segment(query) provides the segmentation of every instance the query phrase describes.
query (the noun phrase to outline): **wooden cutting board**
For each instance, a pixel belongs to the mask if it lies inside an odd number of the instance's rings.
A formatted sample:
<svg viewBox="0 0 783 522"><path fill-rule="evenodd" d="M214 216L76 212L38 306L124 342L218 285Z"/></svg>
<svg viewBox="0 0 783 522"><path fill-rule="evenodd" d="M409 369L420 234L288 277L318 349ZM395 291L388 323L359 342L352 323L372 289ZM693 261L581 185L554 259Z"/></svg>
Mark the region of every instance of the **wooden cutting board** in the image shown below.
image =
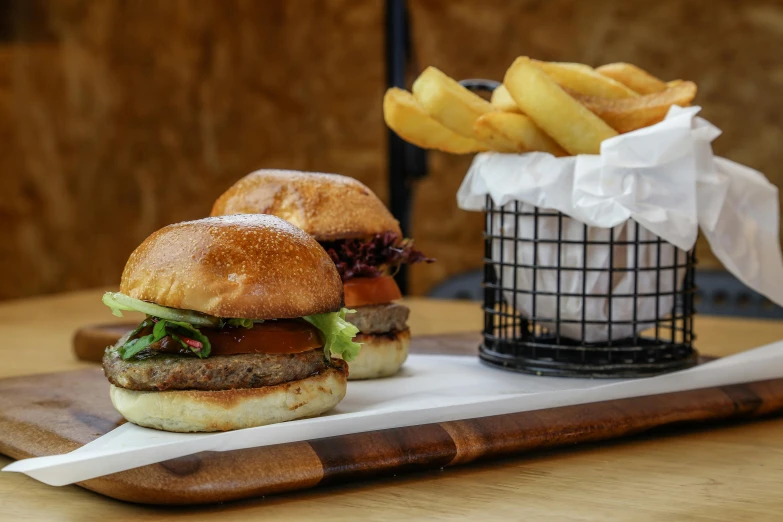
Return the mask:
<svg viewBox="0 0 783 522"><path fill-rule="evenodd" d="M747 419L783 411L783 379L768 381L467 420L385 430L267 447L223 452L205 452L86 481L80 486L116 499L149 504L193 504L212 503L309 488L334 483L464 464L472 461L566 445L617 438L663 426ZM109 404L108 384L99 367L87 370L11 378L0 380L0 452L17 459L69 452L112 430L124 421ZM414 338L412 352L475 353L479 338L474 334Z"/></svg>

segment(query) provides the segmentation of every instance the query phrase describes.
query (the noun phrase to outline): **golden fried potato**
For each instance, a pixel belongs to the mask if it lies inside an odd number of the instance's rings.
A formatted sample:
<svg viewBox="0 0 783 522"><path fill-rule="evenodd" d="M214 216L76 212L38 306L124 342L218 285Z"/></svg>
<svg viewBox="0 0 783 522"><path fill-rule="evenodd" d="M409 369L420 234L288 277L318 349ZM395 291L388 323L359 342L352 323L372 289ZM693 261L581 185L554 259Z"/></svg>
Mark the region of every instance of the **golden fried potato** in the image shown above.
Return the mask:
<svg viewBox="0 0 783 522"><path fill-rule="evenodd" d="M596 68L596 72L613 79L625 85L636 92L643 95L664 91L667 87L666 83L635 65L626 63L611 63Z"/></svg>
<svg viewBox="0 0 783 522"><path fill-rule="evenodd" d="M530 118L521 114L497 111L485 114L478 118L474 126L474 130L478 140L485 144L492 150L503 152L527 152L536 151L547 152L557 156L566 156L567 154L553 139L536 126Z"/></svg>
<svg viewBox="0 0 783 522"><path fill-rule="evenodd" d="M429 67L413 82L412 91L416 99L431 117L453 131L469 138L473 138L473 125L478 117L494 110L493 106L487 101L462 86L456 81L433 67Z"/></svg>
<svg viewBox="0 0 783 522"><path fill-rule="evenodd" d="M501 84L492 93L490 102L497 110L514 113L521 113L521 111L512 98L505 86Z"/></svg>
<svg viewBox="0 0 783 522"><path fill-rule="evenodd" d="M573 92L573 96L588 109L605 121L619 133L628 132L657 123L663 120L672 105L688 106L696 96L697 88L693 82L687 81L682 81L663 91L642 96L637 98L615 99L586 96Z"/></svg>
<svg viewBox="0 0 783 522"><path fill-rule="evenodd" d="M530 61L545 72L560 86L587 95L611 98L624 98L638 96L636 92L619 82L597 72L589 66L583 64L559 62L546 62L535 60Z"/></svg>
<svg viewBox="0 0 783 522"><path fill-rule="evenodd" d="M497 131L494 126L484 119L486 116L497 113L488 113L478 118L474 126L474 131L477 139L488 150L496 152L513 153L526 152L518 147L508 138L503 134ZM498 111L497 114L505 114ZM507 114L514 114L512 113L504 113Z"/></svg>
<svg viewBox="0 0 783 522"><path fill-rule="evenodd" d="M462 136L445 127L430 117L419 104L410 92L397 88L391 88L386 91L383 102L384 119L387 125L403 139L417 146L428 149L435 149L455 154L464 154L486 150L480 143L473 139Z"/></svg>
<svg viewBox="0 0 783 522"><path fill-rule="evenodd" d="M518 57L507 71L503 82L512 97L524 114L531 118L536 125L553 139L570 154L596 154L600 152L600 145L603 140L617 135L617 132L561 88L552 78L527 57Z"/></svg>

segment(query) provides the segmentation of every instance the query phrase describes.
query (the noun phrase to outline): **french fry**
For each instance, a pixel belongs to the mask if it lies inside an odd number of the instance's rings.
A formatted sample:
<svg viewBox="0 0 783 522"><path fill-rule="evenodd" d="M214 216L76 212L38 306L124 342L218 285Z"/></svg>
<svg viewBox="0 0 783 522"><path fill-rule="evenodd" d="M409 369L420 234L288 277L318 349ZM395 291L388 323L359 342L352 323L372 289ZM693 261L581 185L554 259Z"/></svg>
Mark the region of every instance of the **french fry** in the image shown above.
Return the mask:
<svg viewBox="0 0 783 522"><path fill-rule="evenodd" d="M488 113L478 118L474 126L474 130L477 140L481 142L488 150L496 152L511 153L515 153L524 152L519 147L503 134L483 118L495 113ZM497 112L497 114L513 114L511 113L505 113Z"/></svg>
<svg viewBox="0 0 783 522"><path fill-rule="evenodd" d="M455 132L469 138L473 138L473 125L478 117L494 110L490 103L462 86L457 82L434 67L428 67L414 82L412 88L413 94L424 109L433 119Z"/></svg>
<svg viewBox="0 0 783 522"><path fill-rule="evenodd" d="M481 144L472 138L467 138L452 131L431 118L418 103L411 93L397 88L391 88L386 91L383 102L384 119L387 125L403 139L417 146L428 149L435 149L454 154L464 154L486 150Z"/></svg>
<svg viewBox="0 0 783 522"><path fill-rule="evenodd" d="M478 140L487 145L493 150L501 152L523 152L538 151L551 153L555 156L566 156L567 154L553 139L536 126L530 118L521 114L497 111L485 114L478 118L474 126L475 134Z"/></svg>
<svg viewBox="0 0 783 522"><path fill-rule="evenodd" d="M512 97L523 113L532 119L535 124L570 154L596 154L600 152L600 145L603 140L618 135L615 130L567 93L550 77L527 57L518 57L507 71L503 82Z"/></svg>
<svg viewBox="0 0 783 522"><path fill-rule="evenodd" d="M596 72L613 79L625 85L641 95L654 93L664 91L667 87L666 83L642 69L632 64L624 63L611 63L596 68Z"/></svg>
<svg viewBox="0 0 783 522"><path fill-rule="evenodd" d="M588 73L593 71L594 69L589 65L576 62L548 62L540 60L535 59L531 59L532 62L538 65L542 63L547 63L565 69L576 70L580 70Z"/></svg>
<svg viewBox="0 0 783 522"><path fill-rule="evenodd" d="M492 93L490 102L497 110L514 113L521 113L521 111L512 98L505 86L501 84Z"/></svg>
<svg viewBox="0 0 783 522"><path fill-rule="evenodd" d="M597 72L589 66L582 64L559 62L546 62L535 60L530 61L543 70L560 86L586 95L613 98L623 98L639 96L636 92L619 82Z"/></svg>
<svg viewBox="0 0 783 522"><path fill-rule="evenodd" d="M628 132L663 121L671 105L688 106L696 95L697 87L692 81L682 81L663 91L642 96L636 98L614 99L586 96L573 92L573 96L588 109L607 123L619 133Z"/></svg>

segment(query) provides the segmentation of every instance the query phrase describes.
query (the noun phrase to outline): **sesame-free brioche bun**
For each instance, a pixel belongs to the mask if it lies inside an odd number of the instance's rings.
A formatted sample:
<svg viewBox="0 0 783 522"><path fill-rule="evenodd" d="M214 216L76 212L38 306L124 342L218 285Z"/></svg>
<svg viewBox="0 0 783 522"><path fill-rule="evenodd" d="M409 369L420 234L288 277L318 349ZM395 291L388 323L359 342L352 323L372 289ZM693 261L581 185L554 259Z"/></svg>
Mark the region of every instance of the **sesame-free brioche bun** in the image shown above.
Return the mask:
<svg viewBox="0 0 783 522"><path fill-rule="evenodd" d="M216 200L211 216L239 214L270 214L283 218L311 235L318 241L369 237L390 231L401 236L399 224L385 206L369 188L357 180L342 175L279 170L259 170L248 175L238 181Z"/></svg>
<svg viewBox="0 0 783 522"><path fill-rule="evenodd" d="M349 380L360 380L387 377L394 375L398 372L408 356L410 345L410 331L407 329L402 331L379 334L359 334L354 338L355 342L362 344L358 357L349 363Z"/></svg>
<svg viewBox="0 0 783 522"><path fill-rule="evenodd" d="M134 391L111 385L110 395L113 405L124 418L137 425L161 430L179 432L202 432L225 431L259 426L319 415L331 409L342 400L346 393L347 377L346 364L342 361L333 361L333 366L318 374L303 379L267 387L214 391L185 390L181 391Z"/></svg>
<svg viewBox="0 0 783 522"><path fill-rule="evenodd" d="M339 310L343 303L343 285L338 272L329 256L314 239L286 221L270 215L238 215L209 218L169 225L152 234L131 254L122 275L120 291L128 296L168 307L191 310L226 318L273 319L293 318Z"/></svg>

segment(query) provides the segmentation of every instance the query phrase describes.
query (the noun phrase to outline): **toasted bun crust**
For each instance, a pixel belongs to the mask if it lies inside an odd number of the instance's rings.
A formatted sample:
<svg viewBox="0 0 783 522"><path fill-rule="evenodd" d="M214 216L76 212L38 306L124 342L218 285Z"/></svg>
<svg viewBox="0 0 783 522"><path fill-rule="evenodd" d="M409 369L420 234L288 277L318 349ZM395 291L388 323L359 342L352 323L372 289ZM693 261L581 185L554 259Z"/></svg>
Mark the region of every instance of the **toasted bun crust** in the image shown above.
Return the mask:
<svg viewBox="0 0 783 522"><path fill-rule="evenodd" d="M391 232L401 235L399 224L385 206L369 188L355 179L341 175L278 170L260 170L243 177L217 199L210 215L250 214L254 213L275 215L288 221L321 241L369 237L380 233Z"/></svg>
<svg viewBox="0 0 783 522"><path fill-rule="evenodd" d="M319 415L331 409L342 400L346 393L347 373L344 363L337 363L335 367L308 378L278 385L258 388L217 391L181 391L149 392L128 390L112 385L110 391L111 400L117 411L130 422L142 426L166 431L183 432L202 432L225 431L259 426Z"/></svg>
<svg viewBox="0 0 783 522"><path fill-rule="evenodd" d="M193 310L220 317L262 319L291 318L340 310L343 300L343 287L341 279L331 259L315 240L286 221L273 216L245 215L206 218L167 226L152 234L131 254L122 275L120 291L132 297L169 307Z"/></svg>
<svg viewBox="0 0 783 522"><path fill-rule="evenodd" d="M349 363L349 380L356 380L371 379L391 376L397 373L407 358L410 346L410 331L406 330L387 334L359 334L354 338L355 342L362 343L361 349L357 358Z"/></svg>

